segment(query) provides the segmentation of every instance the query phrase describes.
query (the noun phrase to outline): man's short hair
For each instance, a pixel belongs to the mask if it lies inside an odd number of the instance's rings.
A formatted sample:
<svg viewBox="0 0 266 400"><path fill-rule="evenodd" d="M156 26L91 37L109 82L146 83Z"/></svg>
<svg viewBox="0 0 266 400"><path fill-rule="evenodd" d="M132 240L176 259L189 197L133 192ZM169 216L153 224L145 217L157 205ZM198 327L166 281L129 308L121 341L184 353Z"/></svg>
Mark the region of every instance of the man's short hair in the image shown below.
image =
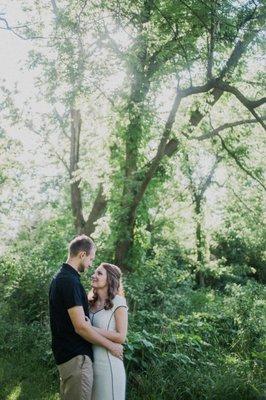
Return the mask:
<svg viewBox="0 0 266 400"><path fill-rule="evenodd" d="M91 251L95 248L95 245L93 241L88 236L84 235L79 235L72 240L69 245L69 255L73 257L77 256L79 252L84 251L86 252L86 255L89 255Z"/></svg>

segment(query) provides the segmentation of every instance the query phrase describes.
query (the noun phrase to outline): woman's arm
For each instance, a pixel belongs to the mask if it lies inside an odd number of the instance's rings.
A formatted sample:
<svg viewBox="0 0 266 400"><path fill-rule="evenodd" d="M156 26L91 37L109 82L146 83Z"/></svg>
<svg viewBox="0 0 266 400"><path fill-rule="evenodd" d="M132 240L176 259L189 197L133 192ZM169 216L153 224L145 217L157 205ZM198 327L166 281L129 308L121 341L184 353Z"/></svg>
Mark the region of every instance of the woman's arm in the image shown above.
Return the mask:
<svg viewBox="0 0 266 400"><path fill-rule="evenodd" d="M67 310L76 333L78 334L86 340L91 343L99 345L104 347L108 350L115 356L122 359L123 355L123 347L117 343L109 340L102 335L93 330L91 325L86 322L87 318L84 313L84 310L82 306L75 306Z"/></svg>
<svg viewBox="0 0 266 400"><path fill-rule="evenodd" d="M118 307L114 313L116 326L116 331L108 331L100 328L94 327L93 328L93 329L104 337L116 343L123 344L125 341L127 333L128 320L127 309L126 307Z"/></svg>

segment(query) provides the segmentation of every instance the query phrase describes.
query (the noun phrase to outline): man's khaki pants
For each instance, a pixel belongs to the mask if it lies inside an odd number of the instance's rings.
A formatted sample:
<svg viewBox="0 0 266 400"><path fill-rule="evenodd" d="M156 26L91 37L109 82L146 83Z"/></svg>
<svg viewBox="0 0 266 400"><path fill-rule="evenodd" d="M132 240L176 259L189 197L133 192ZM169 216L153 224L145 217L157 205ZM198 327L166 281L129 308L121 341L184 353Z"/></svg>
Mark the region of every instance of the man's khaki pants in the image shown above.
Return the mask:
<svg viewBox="0 0 266 400"><path fill-rule="evenodd" d="M79 355L64 363L57 366L59 371L60 379L60 395L62 400L91 400L93 380L93 375L92 362L89 356L83 355Z"/></svg>

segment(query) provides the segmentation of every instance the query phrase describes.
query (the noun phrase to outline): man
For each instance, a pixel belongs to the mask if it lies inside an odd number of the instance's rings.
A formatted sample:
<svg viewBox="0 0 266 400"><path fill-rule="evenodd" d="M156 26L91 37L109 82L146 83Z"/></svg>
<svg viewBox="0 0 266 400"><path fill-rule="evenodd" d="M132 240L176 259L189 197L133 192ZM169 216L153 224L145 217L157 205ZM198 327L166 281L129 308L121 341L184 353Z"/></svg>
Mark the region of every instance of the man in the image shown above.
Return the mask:
<svg viewBox="0 0 266 400"><path fill-rule="evenodd" d="M62 264L61 268L53 279L50 286L49 295L50 323L52 335L52 349L59 372L60 378L60 392L62 400L90 400L92 391L93 377L92 363L93 357L91 344L96 344L104 347L117 357L122 359L123 349L121 345L114 343L97 333L86 320L89 316L88 303L87 295L80 281L80 274L84 272L90 267L95 256L95 246L92 240L85 235L81 235L72 240L69 246L69 252L67 262Z"/></svg>

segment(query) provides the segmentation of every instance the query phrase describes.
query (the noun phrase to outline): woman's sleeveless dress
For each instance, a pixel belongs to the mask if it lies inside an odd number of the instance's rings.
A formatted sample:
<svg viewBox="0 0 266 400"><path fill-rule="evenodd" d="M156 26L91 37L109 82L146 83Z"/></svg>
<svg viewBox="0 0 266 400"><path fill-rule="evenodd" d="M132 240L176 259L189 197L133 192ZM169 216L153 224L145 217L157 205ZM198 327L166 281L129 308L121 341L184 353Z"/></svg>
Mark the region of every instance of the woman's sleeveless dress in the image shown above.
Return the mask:
<svg viewBox="0 0 266 400"><path fill-rule="evenodd" d="M92 400L125 400L126 382L126 376L123 361L112 355L111 353L101 346L93 345L93 349L94 361L93 366L94 378ZM124 307L127 309L126 301L124 297L116 295L113 301L113 305L112 309L108 310L103 309L95 312L96 313L90 312L90 320L92 325L99 328L107 330L115 331L115 320L114 313L117 308Z"/></svg>

